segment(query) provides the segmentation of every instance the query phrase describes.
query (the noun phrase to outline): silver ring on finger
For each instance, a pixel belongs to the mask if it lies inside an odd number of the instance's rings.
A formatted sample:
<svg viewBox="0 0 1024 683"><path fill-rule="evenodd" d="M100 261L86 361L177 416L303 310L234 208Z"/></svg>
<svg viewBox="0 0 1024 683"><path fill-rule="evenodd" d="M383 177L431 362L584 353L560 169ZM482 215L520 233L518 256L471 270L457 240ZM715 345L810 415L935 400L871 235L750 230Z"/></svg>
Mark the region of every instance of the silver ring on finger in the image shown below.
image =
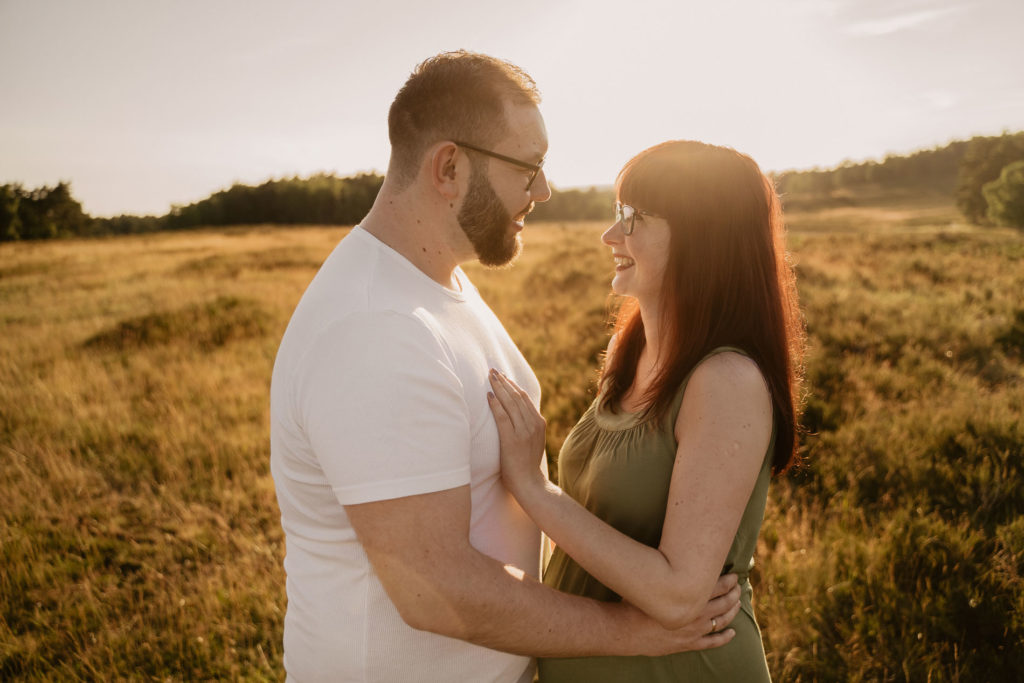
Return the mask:
<svg viewBox="0 0 1024 683"><path fill-rule="evenodd" d="M712 617L711 619L712 629L711 627L711 632L713 632L717 631L717 622L716 618Z"/></svg>

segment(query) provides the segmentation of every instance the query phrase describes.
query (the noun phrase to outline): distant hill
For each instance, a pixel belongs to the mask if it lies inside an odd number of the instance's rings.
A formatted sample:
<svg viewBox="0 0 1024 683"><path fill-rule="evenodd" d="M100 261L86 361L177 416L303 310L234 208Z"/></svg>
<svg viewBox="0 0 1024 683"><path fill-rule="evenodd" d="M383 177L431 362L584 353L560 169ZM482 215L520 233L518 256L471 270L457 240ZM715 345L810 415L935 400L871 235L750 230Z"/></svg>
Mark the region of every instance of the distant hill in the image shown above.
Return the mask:
<svg viewBox="0 0 1024 683"><path fill-rule="evenodd" d="M844 162L833 168L828 169L790 170L774 173L777 188L782 193L825 193L840 189L873 184L894 187L929 189L952 195L957 186L960 165L967 150L978 138L967 141L955 141L943 146L902 155L888 155L882 161Z"/></svg>
<svg viewBox="0 0 1024 683"><path fill-rule="evenodd" d="M877 201L879 197L905 197L911 195L941 195L955 201L957 208L968 221L977 224L989 224L988 203L983 191L984 186L998 179L1003 168L1014 162L1024 160L1024 132L1006 133L999 136L977 136L965 141L955 141L943 146L902 155L889 155L883 161L845 162L834 168L782 172L774 174L776 184L786 208L812 209L862 200Z"/></svg>

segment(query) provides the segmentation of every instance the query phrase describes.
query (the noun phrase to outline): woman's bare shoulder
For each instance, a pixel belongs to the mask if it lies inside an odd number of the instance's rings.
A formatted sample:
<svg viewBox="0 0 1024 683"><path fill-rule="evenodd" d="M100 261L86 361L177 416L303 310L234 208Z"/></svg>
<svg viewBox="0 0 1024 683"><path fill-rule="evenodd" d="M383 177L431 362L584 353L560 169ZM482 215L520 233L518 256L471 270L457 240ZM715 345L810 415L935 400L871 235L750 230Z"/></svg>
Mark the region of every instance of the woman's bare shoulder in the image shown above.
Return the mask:
<svg viewBox="0 0 1024 683"><path fill-rule="evenodd" d="M695 368L684 392L683 403L676 424L677 429L682 427L684 421L693 420L700 421L713 415L719 418L726 418L731 415L743 418L745 422L770 428L772 409L771 397L766 380L756 362L744 354L731 351L724 351L705 359Z"/></svg>

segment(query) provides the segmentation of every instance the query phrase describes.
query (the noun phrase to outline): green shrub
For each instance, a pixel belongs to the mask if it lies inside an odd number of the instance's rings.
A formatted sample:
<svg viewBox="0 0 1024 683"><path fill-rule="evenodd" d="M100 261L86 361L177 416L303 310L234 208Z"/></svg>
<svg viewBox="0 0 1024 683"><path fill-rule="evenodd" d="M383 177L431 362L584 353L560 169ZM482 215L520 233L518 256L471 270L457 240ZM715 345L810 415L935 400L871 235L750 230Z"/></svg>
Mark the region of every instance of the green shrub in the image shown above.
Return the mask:
<svg viewBox="0 0 1024 683"><path fill-rule="evenodd" d="M998 225L1004 225L1013 227L1024 228L1024 160L1007 165L1003 168L998 179L983 185L983 193L987 203L987 216L989 220Z"/></svg>

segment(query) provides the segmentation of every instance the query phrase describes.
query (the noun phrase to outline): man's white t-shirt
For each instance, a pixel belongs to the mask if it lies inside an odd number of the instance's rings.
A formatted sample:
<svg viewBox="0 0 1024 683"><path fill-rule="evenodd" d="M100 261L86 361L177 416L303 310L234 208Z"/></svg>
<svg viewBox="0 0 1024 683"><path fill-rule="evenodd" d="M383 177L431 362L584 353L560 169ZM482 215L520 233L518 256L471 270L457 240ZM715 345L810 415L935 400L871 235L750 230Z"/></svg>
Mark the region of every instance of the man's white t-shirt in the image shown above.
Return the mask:
<svg viewBox="0 0 1024 683"><path fill-rule="evenodd" d="M530 660L406 626L383 589L348 520L343 506L444 490L470 484L472 502L470 542L480 552L539 576L541 533L500 482L498 433L486 399L490 367L508 374L539 406L540 386L524 358L461 269L454 270L459 292L441 286L388 246L357 226L331 253L300 300L283 337L274 366L271 390L271 467L286 537L287 609L284 632L284 662L289 679L297 681L491 681L514 682L529 674Z"/></svg>

